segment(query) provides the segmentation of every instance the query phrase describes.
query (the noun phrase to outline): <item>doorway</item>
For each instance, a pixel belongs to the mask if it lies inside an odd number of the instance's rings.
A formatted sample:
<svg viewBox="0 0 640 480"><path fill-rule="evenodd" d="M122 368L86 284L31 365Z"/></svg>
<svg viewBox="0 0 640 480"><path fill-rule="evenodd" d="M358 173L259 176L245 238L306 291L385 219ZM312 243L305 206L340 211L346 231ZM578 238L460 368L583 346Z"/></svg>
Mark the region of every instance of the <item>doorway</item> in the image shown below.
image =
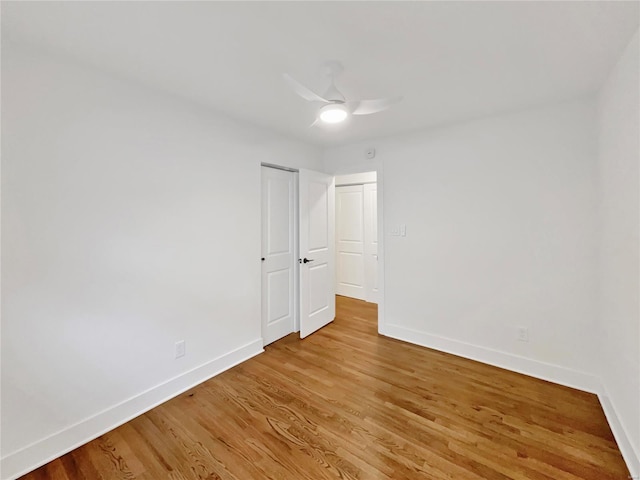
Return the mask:
<svg viewBox="0 0 640 480"><path fill-rule="evenodd" d="M296 170L264 164L261 168L262 182L262 216L262 331L263 345L267 345L295 331L300 331L300 337L304 338L335 319L335 233L334 176L309 170Z"/></svg>
<svg viewBox="0 0 640 480"><path fill-rule="evenodd" d="M336 294L366 301L372 303L378 303L379 292L378 283L377 180L377 172L368 172L360 174L342 175L336 176Z"/></svg>
<svg viewBox="0 0 640 480"><path fill-rule="evenodd" d="M376 183L376 193L374 197L376 200L375 210L376 224L377 250L377 257L376 261L377 275L376 274L377 284L376 300L378 305L377 312L377 318L378 332L383 335L387 334L385 314L385 277L384 236L384 184L383 165L382 161L377 159L355 162L337 168L334 172L337 181L344 185L350 182L355 184L360 183ZM364 181L360 179L362 175L369 179Z"/></svg>
<svg viewBox="0 0 640 480"><path fill-rule="evenodd" d="M307 170L298 170L262 163L262 326L263 344L267 345L291 333L299 331L302 338L335 319L335 266L336 262L335 243L335 176ZM367 241L363 241L362 250L374 263L369 263L367 276L376 280L369 284L369 302L378 304L378 331L384 335L384 268L382 224L382 189L381 166L376 163L376 171L366 173L368 180L361 181L363 193L362 200L363 210L366 202L371 202L367 209L370 222L366 232ZM358 180L341 178L340 182L349 181L353 184ZM365 220L363 216L362 223L364 228Z"/></svg>

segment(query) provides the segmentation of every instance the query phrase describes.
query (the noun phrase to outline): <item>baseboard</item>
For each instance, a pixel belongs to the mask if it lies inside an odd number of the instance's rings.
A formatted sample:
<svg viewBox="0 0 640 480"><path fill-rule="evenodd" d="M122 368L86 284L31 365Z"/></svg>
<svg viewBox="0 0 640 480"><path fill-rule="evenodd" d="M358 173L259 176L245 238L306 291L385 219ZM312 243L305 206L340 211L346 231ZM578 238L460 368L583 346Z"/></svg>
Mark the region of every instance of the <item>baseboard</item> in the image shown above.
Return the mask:
<svg viewBox="0 0 640 480"><path fill-rule="evenodd" d="M144 413L191 388L256 355L263 352L263 342L260 338L167 381L54 434L6 456L0 460L1 480L13 480L90 441Z"/></svg>
<svg viewBox="0 0 640 480"><path fill-rule="evenodd" d="M598 377L587 373L570 369L556 365L537 361L532 359L471 344L394 325L385 324L384 329L384 335L404 341L502 368L519 373L592 393L599 393L600 383Z"/></svg>
<svg viewBox="0 0 640 480"><path fill-rule="evenodd" d="M640 480L640 453L633 448L630 438L626 432L607 393L606 388L602 385L601 393L597 394L610 427L629 470L631 479Z"/></svg>

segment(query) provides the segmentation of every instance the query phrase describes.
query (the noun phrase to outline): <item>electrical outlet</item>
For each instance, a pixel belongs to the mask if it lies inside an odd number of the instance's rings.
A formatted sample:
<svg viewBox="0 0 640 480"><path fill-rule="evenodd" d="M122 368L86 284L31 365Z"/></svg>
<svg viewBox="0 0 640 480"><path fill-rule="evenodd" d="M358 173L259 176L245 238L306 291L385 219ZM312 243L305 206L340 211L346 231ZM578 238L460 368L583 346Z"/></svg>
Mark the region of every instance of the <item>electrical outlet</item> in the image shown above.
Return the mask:
<svg viewBox="0 0 640 480"><path fill-rule="evenodd" d="M175 343L175 357L176 359L184 356L186 352L186 345L184 340L182 340Z"/></svg>
<svg viewBox="0 0 640 480"><path fill-rule="evenodd" d="M529 335L528 328L526 327L518 327L517 334L517 340L523 342L529 342Z"/></svg>

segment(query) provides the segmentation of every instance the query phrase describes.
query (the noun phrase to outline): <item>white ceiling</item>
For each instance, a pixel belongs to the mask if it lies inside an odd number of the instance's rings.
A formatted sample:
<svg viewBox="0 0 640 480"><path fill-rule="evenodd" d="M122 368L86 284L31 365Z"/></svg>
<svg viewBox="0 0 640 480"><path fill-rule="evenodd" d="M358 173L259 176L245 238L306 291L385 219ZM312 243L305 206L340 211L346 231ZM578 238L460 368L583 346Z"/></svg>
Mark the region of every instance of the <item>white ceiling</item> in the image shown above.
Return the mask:
<svg viewBox="0 0 640 480"><path fill-rule="evenodd" d="M157 88L180 95L235 117L318 145L334 145L413 130L579 96L597 90L639 25L639 2L584 2L173 2L2 2L2 38L35 44ZM348 125L331 128L307 127L315 119L315 107L291 93L281 78L284 71L323 94L328 81L319 74L322 62L332 59L340 59L346 68L337 85L347 97L366 98L401 95L405 100L384 113L353 118Z"/></svg>

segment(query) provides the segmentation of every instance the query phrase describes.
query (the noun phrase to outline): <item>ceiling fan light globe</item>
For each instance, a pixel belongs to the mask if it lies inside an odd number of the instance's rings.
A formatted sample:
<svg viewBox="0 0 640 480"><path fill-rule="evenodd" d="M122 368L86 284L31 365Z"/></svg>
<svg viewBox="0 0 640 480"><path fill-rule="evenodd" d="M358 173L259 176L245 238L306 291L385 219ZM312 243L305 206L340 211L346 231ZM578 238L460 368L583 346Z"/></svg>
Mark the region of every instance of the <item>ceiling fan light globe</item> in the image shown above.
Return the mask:
<svg viewBox="0 0 640 480"><path fill-rule="evenodd" d="M331 124L343 122L347 118L348 114L347 108L340 104L331 104L325 106L321 108L319 114L319 118L323 123L327 123Z"/></svg>

